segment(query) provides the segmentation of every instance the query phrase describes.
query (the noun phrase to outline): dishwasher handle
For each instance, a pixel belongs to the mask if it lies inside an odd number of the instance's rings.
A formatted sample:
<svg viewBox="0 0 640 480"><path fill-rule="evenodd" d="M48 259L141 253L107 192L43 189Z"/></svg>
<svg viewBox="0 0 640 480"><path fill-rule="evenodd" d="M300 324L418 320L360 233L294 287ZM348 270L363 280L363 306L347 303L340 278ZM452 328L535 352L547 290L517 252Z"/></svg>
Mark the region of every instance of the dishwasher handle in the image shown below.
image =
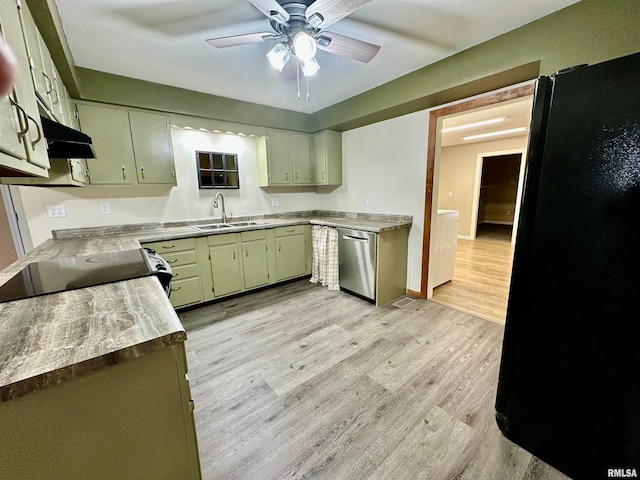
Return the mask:
<svg viewBox="0 0 640 480"><path fill-rule="evenodd" d="M351 236L352 235L345 235L347 234L343 235L343 239L347 240L358 241L364 243L368 243L369 241L367 238Z"/></svg>

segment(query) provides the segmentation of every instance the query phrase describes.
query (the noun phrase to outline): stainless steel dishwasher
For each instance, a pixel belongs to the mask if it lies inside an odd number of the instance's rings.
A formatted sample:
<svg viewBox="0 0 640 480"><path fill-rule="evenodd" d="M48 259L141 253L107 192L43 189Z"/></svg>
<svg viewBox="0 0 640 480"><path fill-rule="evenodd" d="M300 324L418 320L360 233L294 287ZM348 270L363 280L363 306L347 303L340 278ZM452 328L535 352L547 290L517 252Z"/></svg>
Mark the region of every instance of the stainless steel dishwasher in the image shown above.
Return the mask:
<svg viewBox="0 0 640 480"><path fill-rule="evenodd" d="M377 247L377 234L369 232L350 229L338 228L339 280L340 288L375 302L376 296L376 269Z"/></svg>

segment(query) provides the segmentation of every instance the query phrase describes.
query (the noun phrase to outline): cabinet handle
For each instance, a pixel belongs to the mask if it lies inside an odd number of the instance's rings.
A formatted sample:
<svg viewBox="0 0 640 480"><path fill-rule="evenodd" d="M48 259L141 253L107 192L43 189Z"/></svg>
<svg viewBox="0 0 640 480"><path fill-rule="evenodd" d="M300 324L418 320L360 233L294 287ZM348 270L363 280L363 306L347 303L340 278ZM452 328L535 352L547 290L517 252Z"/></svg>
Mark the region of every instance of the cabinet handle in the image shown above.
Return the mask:
<svg viewBox="0 0 640 480"><path fill-rule="evenodd" d="M171 288L171 292L174 292L179 290L183 287L182 286L178 286L180 287Z"/></svg>
<svg viewBox="0 0 640 480"><path fill-rule="evenodd" d="M52 105L54 105L58 104L60 99L59 96L58 92L56 88L52 87L52 92L55 92L56 98L56 100L52 102Z"/></svg>
<svg viewBox="0 0 640 480"><path fill-rule="evenodd" d="M248 258L248 249L249 248L245 247L245 257Z"/></svg>
<svg viewBox="0 0 640 480"><path fill-rule="evenodd" d="M289 178L289 173L287 172L286 171L285 176L285 177L288 182Z"/></svg>
<svg viewBox="0 0 640 480"><path fill-rule="evenodd" d="M321 172L322 179L324 182L325 176L324 172Z"/></svg>
<svg viewBox="0 0 640 480"><path fill-rule="evenodd" d="M172 260L167 260L167 264L168 263L172 264L177 262L178 260L177 258Z"/></svg>
<svg viewBox="0 0 640 480"><path fill-rule="evenodd" d="M51 93L53 89L53 85L50 79L45 72L42 73L46 80L47 85L47 89L46 93L47 95Z"/></svg>
<svg viewBox="0 0 640 480"><path fill-rule="evenodd" d="M42 140L42 133L39 125L35 119L29 115L27 114L28 119L32 121L36 125L37 131L37 136L36 140L32 141L31 144L33 150L35 150L35 146Z"/></svg>
<svg viewBox="0 0 640 480"><path fill-rule="evenodd" d="M295 232L295 229L288 229L287 231L288 233L292 233Z"/></svg>
<svg viewBox="0 0 640 480"><path fill-rule="evenodd" d="M296 172L295 175L295 179L298 180L298 172Z"/></svg>
<svg viewBox="0 0 640 480"><path fill-rule="evenodd" d="M281 251L281 244L278 244L278 251Z"/></svg>
<svg viewBox="0 0 640 480"><path fill-rule="evenodd" d="M235 249L233 249L233 259L236 259L236 255L237 253Z"/></svg>
<svg viewBox="0 0 640 480"><path fill-rule="evenodd" d="M126 179L126 171L125 166L122 166L122 173L123 179Z"/></svg>
<svg viewBox="0 0 640 480"><path fill-rule="evenodd" d="M144 168L145 167L141 167L141 174L143 179L145 179Z"/></svg>
<svg viewBox="0 0 640 480"><path fill-rule="evenodd" d="M170 244L172 245L163 245L162 248L165 249L169 249L174 248L177 246L174 244Z"/></svg>
<svg viewBox="0 0 640 480"><path fill-rule="evenodd" d="M178 273L173 274L173 278L175 278L179 276L180 275L179 271Z"/></svg>
<svg viewBox="0 0 640 480"><path fill-rule="evenodd" d="M21 123L24 123L24 129L19 132L17 132L19 141L26 135L29 129L28 116L26 112L23 107L10 96L8 96L11 104L17 109L19 114L22 115Z"/></svg>

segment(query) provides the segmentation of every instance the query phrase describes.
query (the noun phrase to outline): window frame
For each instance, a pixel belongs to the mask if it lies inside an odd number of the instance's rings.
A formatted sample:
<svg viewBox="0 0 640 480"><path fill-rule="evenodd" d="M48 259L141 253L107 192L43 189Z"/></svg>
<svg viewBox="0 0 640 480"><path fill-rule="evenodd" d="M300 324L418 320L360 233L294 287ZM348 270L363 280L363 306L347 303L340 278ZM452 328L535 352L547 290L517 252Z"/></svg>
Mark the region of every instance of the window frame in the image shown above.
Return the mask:
<svg viewBox="0 0 640 480"><path fill-rule="evenodd" d="M197 173L199 189L240 189L239 166L239 156L237 153L195 150ZM201 163L201 155L208 155L210 168L202 168ZM208 172L211 177L211 185L203 184L203 172ZM218 156L222 157L222 168L215 168L214 161L214 156ZM227 168L227 157L233 157L235 162L235 169ZM216 185L215 182L216 175L223 174L223 185ZM234 174L236 179L236 185L229 185L229 174Z"/></svg>

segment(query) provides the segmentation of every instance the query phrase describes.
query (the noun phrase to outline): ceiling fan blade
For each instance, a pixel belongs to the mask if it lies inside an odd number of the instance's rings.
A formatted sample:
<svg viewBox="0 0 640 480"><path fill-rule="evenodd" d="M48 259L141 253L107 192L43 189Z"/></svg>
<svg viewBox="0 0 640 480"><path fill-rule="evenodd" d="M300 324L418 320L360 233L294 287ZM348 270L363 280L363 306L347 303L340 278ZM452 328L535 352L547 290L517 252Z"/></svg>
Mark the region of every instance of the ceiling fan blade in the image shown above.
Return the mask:
<svg viewBox="0 0 640 480"><path fill-rule="evenodd" d="M334 54L346 57L365 63L367 63L376 56L381 47L377 45L350 37L331 32L322 31L318 37L317 48Z"/></svg>
<svg viewBox="0 0 640 480"><path fill-rule="evenodd" d="M271 19L272 18L280 23L285 22L289 20L289 15L287 11L275 0L248 0L251 4L266 16ZM272 12L276 12L276 16L272 15Z"/></svg>
<svg viewBox="0 0 640 480"><path fill-rule="evenodd" d="M224 48L242 45L263 42L266 38L266 40L274 38L276 36L271 32L259 32L255 33L222 37L210 39L207 39L206 42L215 47L220 48Z"/></svg>
<svg viewBox="0 0 640 480"><path fill-rule="evenodd" d="M352 13L371 0L317 0L307 8L306 13L307 19L317 28L325 28L347 16ZM316 15L315 19L311 18Z"/></svg>

